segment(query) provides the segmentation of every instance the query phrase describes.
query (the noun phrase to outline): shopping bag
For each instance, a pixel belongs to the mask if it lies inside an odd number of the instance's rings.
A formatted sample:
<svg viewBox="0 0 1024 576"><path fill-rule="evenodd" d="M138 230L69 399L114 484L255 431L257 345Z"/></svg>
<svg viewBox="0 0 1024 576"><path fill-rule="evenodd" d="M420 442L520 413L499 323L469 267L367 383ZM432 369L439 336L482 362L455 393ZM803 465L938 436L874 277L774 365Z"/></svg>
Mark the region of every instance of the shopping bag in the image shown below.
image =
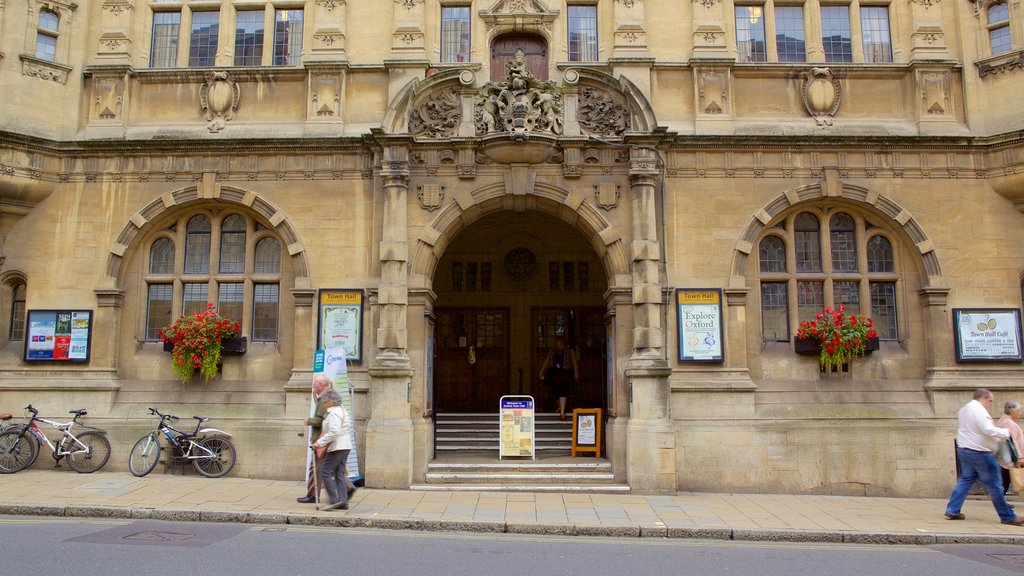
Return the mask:
<svg viewBox="0 0 1024 576"><path fill-rule="evenodd" d="M1008 469L1010 477L1012 490L1019 496L1024 494L1024 468L1012 468Z"/></svg>

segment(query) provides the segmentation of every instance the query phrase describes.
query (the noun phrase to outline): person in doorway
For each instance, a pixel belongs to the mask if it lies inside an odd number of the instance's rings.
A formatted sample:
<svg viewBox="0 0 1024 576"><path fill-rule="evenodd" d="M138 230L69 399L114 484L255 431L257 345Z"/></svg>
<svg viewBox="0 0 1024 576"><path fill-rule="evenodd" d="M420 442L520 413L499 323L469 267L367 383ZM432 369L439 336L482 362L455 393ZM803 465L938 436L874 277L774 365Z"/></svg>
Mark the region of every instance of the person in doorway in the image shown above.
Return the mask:
<svg viewBox="0 0 1024 576"><path fill-rule="evenodd" d="M329 505L323 509L330 510L339 509L348 510L347 478L346 463L351 447L351 424L346 409L329 398L324 403L326 410L321 437L313 444L318 457L322 458L321 470L323 475L323 483L329 498Z"/></svg>
<svg viewBox="0 0 1024 576"><path fill-rule="evenodd" d="M988 389L980 388L974 392L973 399L963 406L958 413L957 454L959 461L958 479L946 507L945 517L950 520L962 520L967 517L960 511L973 483L979 479L985 487L1002 523L1017 526L1024 525L1024 517L1018 517L1006 501L1000 479L999 465L994 454L999 440L1006 440L1010 435L1008 431L993 424L989 411L994 401L994 395Z"/></svg>
<svg viewBox="0 0 1024 576"><path fill-rule="evenodd" d="M549 386L554 396L558 398L558 410L561 420L565 420L565 413L570 386L579 380L579 371L575 352L571 349L567 349L565 339L560 337L555 340L554 345L549 351L545 360L540 369L539 379Z"/></svg>
<svg viewBox="0 0 1024 576"><path fill-rule="evenodd" d="M312 389L316 400L316 407L314 416L304 420L304 425L311 427L310 442L314 442L320 437L322 424L327 412L325 402L329 400L340 406L342 402L341 394L333 387L333 382L327 375L319 374L313 378ZM322 457L317 457L314 450L314 456L311 460L308 473L307 492L305 496L297 498L298 503L314 503L323 484L322 469ZM349 499L356 489L346 475L345 480Z"/></svg>
<svg viewBox="0 0 1024 576"><path fill-rule="evenodd" d="M1016 462L1006 462L1000 461L1004 496L1009 491L1010 485L1010 474L1009 469L1015 467L1024 467L1024 457L1021 453L1024 448L1024 431L1017 421L1024 410L1024 406L1019 402L1015 400L1009 400L1004 405L1004 415L996 422L995 426L1008 430L1017 452L1017 458Z"/></svg>

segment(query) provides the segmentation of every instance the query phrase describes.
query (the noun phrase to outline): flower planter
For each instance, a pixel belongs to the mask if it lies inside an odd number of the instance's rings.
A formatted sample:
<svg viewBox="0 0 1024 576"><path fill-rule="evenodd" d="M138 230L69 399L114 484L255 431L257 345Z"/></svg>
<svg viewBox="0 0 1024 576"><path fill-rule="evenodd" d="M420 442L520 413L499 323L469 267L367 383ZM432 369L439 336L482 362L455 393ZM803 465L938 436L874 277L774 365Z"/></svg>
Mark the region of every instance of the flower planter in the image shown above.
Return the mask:
<svg viewBox="0 0 1024 576"><path fill-rule="evenodd" d="M793 342L795 354L820 356L821 345L819 340L812 338L801 339L796 337ZM878 337L866 338L866 343L865 354L870 353L879 349L880 345Z"/></svg>
<svg viewBox="0 0 1024 576"><path fill-rule="evenodd" d="M233 337L235 338L223 339L221 355L241 355L246 353L247 349L247 337ZM174 348L173 342L163 342L163 350L166 352L172 352Z"/></svg>

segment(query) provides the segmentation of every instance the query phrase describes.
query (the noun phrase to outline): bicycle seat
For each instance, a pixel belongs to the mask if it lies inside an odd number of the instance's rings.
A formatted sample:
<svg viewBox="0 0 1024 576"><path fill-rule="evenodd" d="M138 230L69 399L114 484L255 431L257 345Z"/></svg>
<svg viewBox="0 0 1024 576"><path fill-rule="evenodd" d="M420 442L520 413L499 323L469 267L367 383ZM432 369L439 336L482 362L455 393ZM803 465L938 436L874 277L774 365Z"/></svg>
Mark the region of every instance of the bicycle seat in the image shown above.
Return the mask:
<svg viewBox="0 0 1024 576"><path fill-rule="evenodd" d="M69 413L79 415L77 416L82 416L87 415L87 410L85 409L76 409L74 410L70 410Z"/></svg>
<svg viewBox="0 0 1024 576"><path fill-rule="evenodd" d="M3 421L9 420L13 418L13 414L9 413L0 413L0 420L5 420Z"/></svg>
<svg viewBox="0 0 1024 576"><path fill-rule="evenodd" d="M201 422L206 422L210 420L210 418L208 417L195 416L194 414L193 418L198 420Z"/></svg>

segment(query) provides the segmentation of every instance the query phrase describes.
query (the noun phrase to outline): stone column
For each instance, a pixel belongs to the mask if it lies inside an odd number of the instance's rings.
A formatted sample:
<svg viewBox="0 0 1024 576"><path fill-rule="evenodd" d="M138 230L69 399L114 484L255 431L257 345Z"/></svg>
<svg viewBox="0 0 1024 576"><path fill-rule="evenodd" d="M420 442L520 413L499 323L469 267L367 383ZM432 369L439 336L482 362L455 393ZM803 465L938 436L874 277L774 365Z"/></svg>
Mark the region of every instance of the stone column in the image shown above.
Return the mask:
<svg viewBox="0 0 1024 576"><path fill-rule="evenodd" d="M662 324L663 306L660 279L661 258L657 224L656 191L658 172L655 153L651 149L635 148L631 150L630 177L632 200L632 274L633 350L625 373L630 391L630 415L627 427L627 475L631 488L638 493L673 493L676 489L676 464L675 439L670 406L669 368L665 355L665 338Z"/></svg>
<svg viewBox="0 0 1024 576"><path fill-rule="evenodd" d="M370 400L371 412L366 431L366 459L365 472L367 486L382 488L408 488L412 482L413 460L413 428L411 416L411 379L413 372L407 350L408 278L408 228L407 213L409 181L408 149L403 146L385 146L383 155L381 173L383 181L384 206L380 225L383 231L380 249L381 274L378 303L377 353L368 370L371 379Z"/></svg>
<svg viewBox="0 0 1024 576"><path fill-rule="evenodd" d="M116 371L119 362L118 357L120 334L121 312L123 308L125 294L123 290L98 288L94 290L97 298L97 308L92 329L92 347L90 354L92 367L99 367L102 362L107 361L106 367Z"/></svg>

